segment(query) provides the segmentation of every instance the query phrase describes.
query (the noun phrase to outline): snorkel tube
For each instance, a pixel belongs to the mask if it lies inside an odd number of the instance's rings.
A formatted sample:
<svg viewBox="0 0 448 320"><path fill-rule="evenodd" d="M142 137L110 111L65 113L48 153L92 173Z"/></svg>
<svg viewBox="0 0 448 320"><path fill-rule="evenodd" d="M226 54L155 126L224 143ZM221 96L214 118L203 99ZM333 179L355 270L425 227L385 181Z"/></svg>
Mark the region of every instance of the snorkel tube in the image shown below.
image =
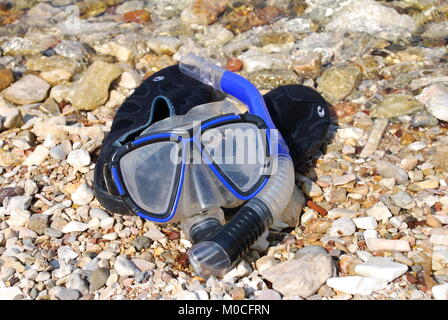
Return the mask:
<svg viewBox="0 0 448 320"><path fill-rule="evenodd" d="M189 259L196 272L205 276L211 275L222 276L236 263L269 227L275 218L279 217L287 205L292 195L294 187L294 167L286 143L277 129L278 145L277 152L271 153L271 166L275 168L264 188L253 198L243 205L239 211L228 223L219 227L213 225L213 232L202 232L208 235L192 246L188 253ZM192 54L188 54L180 60L180 70L191 77L211 86L216 89L233 96L248 106L249 112L264 119L269 129L276 130L262 96L255 86L245 78L210 63L203 59Z"/></svg>

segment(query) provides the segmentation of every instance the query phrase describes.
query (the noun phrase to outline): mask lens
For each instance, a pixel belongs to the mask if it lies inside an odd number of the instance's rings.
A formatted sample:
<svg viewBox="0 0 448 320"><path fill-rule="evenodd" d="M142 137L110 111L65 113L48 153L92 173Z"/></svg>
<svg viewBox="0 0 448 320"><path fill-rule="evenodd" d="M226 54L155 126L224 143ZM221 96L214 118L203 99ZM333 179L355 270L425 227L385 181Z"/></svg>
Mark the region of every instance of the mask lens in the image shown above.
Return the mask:
<svg viewBox="0 0 448 320"><path fill-rule="evenodd" d="M179 143L173 142L158 142L135 149L123 156L120 161L120 167L124 182L129 194L132 199L138 206L147 211L156 214L163 214L168 211L173 190L176 184L176 179L179 155Z"/></svg>
<svg viewBox="0 0 448 320"><path fill-rule="evenodd" d="M221 126L206 130L202 135L202 142L206 151L209 153L213 161L240 191L245 192L254 187L265 172L265 167L267 163L265 145L266 147L266 135L265 131L258 128L255 124L249 123L235 123Z"/></svg>

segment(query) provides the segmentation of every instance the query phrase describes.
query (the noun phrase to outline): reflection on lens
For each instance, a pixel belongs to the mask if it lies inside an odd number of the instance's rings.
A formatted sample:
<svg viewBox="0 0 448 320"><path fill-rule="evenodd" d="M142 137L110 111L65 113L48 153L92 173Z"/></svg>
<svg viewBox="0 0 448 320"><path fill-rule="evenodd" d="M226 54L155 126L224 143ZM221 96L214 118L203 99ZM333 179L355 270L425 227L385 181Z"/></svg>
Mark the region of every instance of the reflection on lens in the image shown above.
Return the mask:
<svg viewBox="0 0 448 320"><path fill-rule="evenodd" d="M211 156L213 161L236 186L243 192L250 190L259 180L260 176L264 174L267 161L266 156L265 144L266 133L255 125L250 123L234 123L207 130L202 134L202 142L206 150Z"/></svg>
<svg viewBox="0 0 448 320"><path fill-rule="evenodd" d="M175 184L176 173L178 165L172 161L173 154L179 154L179 143L173 142L158 142L141 147L130 152L123 156L120 161L120 167L124 182L130 196L137 205L146 211L157 214L162 214L168 211L171 198Z"/></svg>

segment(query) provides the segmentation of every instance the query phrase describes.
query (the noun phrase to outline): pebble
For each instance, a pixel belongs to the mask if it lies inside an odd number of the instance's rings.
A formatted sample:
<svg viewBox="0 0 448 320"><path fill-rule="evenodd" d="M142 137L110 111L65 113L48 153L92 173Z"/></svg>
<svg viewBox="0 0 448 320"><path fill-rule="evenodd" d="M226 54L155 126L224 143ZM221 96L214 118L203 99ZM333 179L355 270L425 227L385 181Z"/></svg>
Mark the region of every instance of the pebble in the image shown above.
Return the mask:
<svg viewBox="0 0 448 320"><path fill-rule="evenodd" d="M1 70L0 68L0 90L2 90L10 86L14 81L14 77L12 72L10 69L6 69L2 68Z"/></svg>
<svg viewBox="0 0 448 320"><path fill-rule="evenodd" d="M331 259L327 254L310 254L302 257L278 264L264 271L263 275L268 281L272 282L273 289L281 293L285 296L297 295L305 298L312 295L333 275L334 269Z"/></svg>
<svg viewBox="0 0 448 320"><path fill-rule="evenodd" d="M25 226L31 215L29 211L18 208L13 208L10 212L10 217L7 221L8 225L15 227L20 227Z"/></svg>
<svg viewBox="0 0 448 320"><path fill-rule="evenodd" d="M380 176L384 178L394 178L396 182L401 184L407 182L409 178L407 172L404 170L391 163L386 161L385 161L380 160L376 161L376 169Z"/></svg>
<svg viewBox="0 0 448 320"><path fill-rule="evenodd" d="M105 285L110 274L109 270L106 268L99 268L92 272L88 278L88 280L90 284L90 289L95 291L100 289L101 288Z"/></svg>
<svg viewBox="0 0 448 320"><path fill-rule="evenodd" d="M186 291L188 290L184 290L180 292L176 295L176 300L199 300L199 297L196 292Z"/></svg>
<svg viewBox="0 0 448 320"><path fill-rule="evenodd" d="M277 261L273 256L263 256L255 262L255 265L260 274L263 274L264 271L275 265L279 263L278 259Z"/></svg>
<svg viewBox="0 0 448 320"><path fill-rule="evenodd" d="M444 245L448 246L448 229L444 228L434 228L431 230L431 234L430 239L431 243L438 245Z"/></svg>
<svg viewBox="0 0 448 320"><path fill-rule="evenodd" d="M147 248L151 245L151 240L148 238L144 236L138 236L132 243L132 245L137 249L135 250L140 251Z"/></svg>
<svg viewBox="0 0 448 320"><path fill-rule="evenodd" d="M127 71L122 73L120 83L119 81L119 86L129 89L134 89L138 87L142 81L142 79L140 75L135 71Z"/></svg>
<svg viewBox="0 0 448 320"><path fill-rule="evenodd" d="M414 96L406 94L388 94L384 99L374 110L373 116L380 118L389 118L396 117L408 114L411 114L424 109L423 104L416 100Z"/></svg>
<svg viewBox="0 0 448 320"><path fill-rule="evenodd" d="M22 164L28 166L39 165L45 161L49 154L49 150L45 147L41 145L40 145L36 147L36 148L26 159Z"/></svg>
<svg viewBox="0 0 448 320"><path fill-rule="evenodd" d="M371 217L374 217L377 221L386 220L390 217L392 217L392 214L388 208L383 202L379 201L372 207L366 210L367 215Z"/></svg>
<svg viewBox="0 0 448 320"><path fill-rule="evenodd" d="M0 126L3 126L4 129L9 129L20 128L24 123L24 121L21 113L19 110L10 108L4 108L0 107ZM14 141L18 141L14 139L13 143L14 145ZM26 149L28 148L23 148Z"/></svg>
<svg viewBox="0 0 448 320"><path fill-rule="evenodd" d="M442 270L448 267L448 246L433 246L432 251L432 269L435 270Z"/></svg>
<svg viewBox="0 0 448 320"><path fill-rule="evenodd" d="M76 150L74 150L69 153L67 158L67 162L72 166L76 168L88 166L91 162L91 158L89 153L86 150L80 149Z"/></svg>
<svg viewBox="0 0 448 320"><path fill-rule="evenodd" d="M394 39L414 31L417 27L413 19L409 16L404 14L400 14L392 8L384 6L373 0L360 0L346 3L333 15L330 23L326 26L326 30L345 32L349 32L353 30L357 30L357 32L363 32L374 35L379 33L383 36L389 39Z"/></svg>
<svg viewBox="0 0 448 320"><path fill-rule="evenodd" d="M346 175L334 178L333 181L333 185L335 186L344 185L353 181L356 179L355 175L351 174L347 175Z"/></svg>
<svg viewBox="0 0 448 320"><path fill-rule="evenodd" d="M50 149L49 154L53 159L59 160L61 161L66 159L67 155L65 152L65 149L61 144Z"/></svg>
<svg viewBox="0 0 448 320"><path fill-rule="evenodd" d="M357 213L353 210L351 209L339 208L335 208L331 210L328 213L327 217L331 219L344 218L349 218L351 219L355 217Z"/></svg>
<svg viewBox="0 0 448 320"><path fill-rule="evenodd" d="M270 289L263 289L265 290L261 290L256 297L255 300L281 300L281 296L280 293L274 290Z"/></svg>
<svg viewBox="0 0 448 320"><path fill-rule="evenodd" d="M407 272L408 266L400 263L392 262L369 262L371 261L359 264L355 266L355 271L358 275L380 279L387 280L389 283L402 275Z"/></svg>
<svg viewBox="0 0 448 320"><path fill-rule="evenodd" d="M44 234L46 227L47 229L48 223L48 216L40 214L32 214L27 223L27 227L35 232L40 235Z"/></svg>
<svg viewBox="0 0 448 320"><path fill-rule="evenodd" d="M97 208L91 208L89 212L89 215L93 218L98 218L99 220L103 220L109 218L110 216L108 213L101 209Z"/></svg>
<svg viewBox="0 0 448 320"><path fill-rule="evenodd" d="M132 261L128 260L126 256L122 255L118 256L114 264L114 268L120 276L134 276L138 273L140 272L140 271Z"/></svg>
<svg viewBox="0 0 448 320"><path fill-rule="evenodd" d="M399 192L391 196L391 199L394 204L401 208L405 209L409 209L414 208L416 204L412 197L406 192L404 191L399 191Z"/></svg>
<svg viewBox="0 0 448 320"><path fill-rule="evenodd" d="M87 230L89 228L88 224L76 221L71 221L65 225L62 230L63 233L80 232Z"/></svg>
<svg viewBox="0 0 448 320"><path fill-rule="evenodd" d="M375 217L371 216L367 217L361 217L353 219L353 221L355 224L357 228L362 229L367 229L365 230L371 229L373 230L377 228L378 224Z"/></svg>
<svg viewBox="0 0 448 320"><path fill-rule="evenodd" d="M29 208L31 204L32 198L31 196L15 196L11 198L10 199L8 203L7 208L6 210L9 212L14 209L18 209L25 210Z"/></svg>
<svg viewBox="0 0 448 320"><path fill-rule="evenodd" d="M400 263L404 264L408 266L413 266L413 262L412 259L410 259L405 255L400 252L396 251L393 254L393 256L394 260Z"/></svg>
<svg viewBox="0 0 448 320"><path fill-rule="evenodd" d="M3 97L10 101L19 105L24 105L31 104L43 101L47 96L48 90L50 89L50 85L44 80L34 75L29 74L25 76L13 84L2 92Z"/></svg>
<svg viewBox="0 0 448 320"><path fill-rule="evenodd" d="M114 220L111 216L100 221L100 227L105 230L108 230L112 228L114 224Z"/></svg>
<svg viewBox="0 0 448 320"><path fill-rule="evenodd" d="M441 223L445 225L448 224L448 215L436 215L438 214L434 215L433 214L434 218L438 219Z"/></svg>
<svg viewBox="0 0 448 320"><path fill-rule="evenodd" d="M342 100L355 90L358 86L362 78L362 74L358 67L349 64L347 65L335 66L327 69L317 81L318 83L318 89L330 103L336 103Z"/></svg>
<svg viewBox="0 0 448 320"><path fill-rule="evenodd" d="M154 241L161 240L165 238L165 235L157 229L151 229L149 230L142 235L146 237L147 237Z"/></svg>
<svg viewBox="0 0 448 320"><path fill-rule="evenodd" d="M71 199L75 204L80 205L86 205L90 203L93 199L94 195L93 192L89 186L85 183L82 183L75 191L71 196Z"/></svg>
<svg viewBox="0 0 448 320"><path fill-rule="evenodd" d="M431 290L434 299L439 300L448 300L448 283L444 283L446 284L437 285L432 287Z"/></svg>
<svg viewBox="0 0 448 320"><path fill-rule="evenodd" d="M436 118L443 121L448 121L448 88L440 84L434 84L430 86L423 89L422 93L417 97L421 102L425 104L429 112Z"/></svg>
<svg viewBox="0 0 448 320"><path fill-rule="evenodd" d="M349 218L339 218L333 222L331 227L329 231L330 236L334 237L349 236L355 233L356 229L356 226L354 222Z"/></svg>
<svg viewBox="0 0 448 320"><path fill-rule="evenodd" d="M366 239L367 246L370 251L379 251L383 250L388 251L399 251L403 252L407 251L411 251L411 248L408 240L396 240L382 239L368 238L370 239Z"/></svg>
<svg viewBox="0 0 448 320"><path fill-rule="evenodd" d="M80 294L78 290L62 288L63 287L59 287L55 294L56 297L60 300L77 300L80 296Z"/></svg>
<svg viewBox="0 0 448 320"><path fill-rule="evenodd" d="M85 295L89 293L89 287L87 281L86 281L82 278L80 274L71 274L68 279L66 286L69 289L76 290L82 294L80 295Z"/></svg>
<svg viewBox="0 0 448 320"><path fill-rule="evenodd" d="M14 300L18 297L24 294L22 292L19 287L13 286L11 287L0 287L0 300Z"/></svg>
<svg viewBox="0 0 448 320"><path fill-rule="evenodd" d="M317 197L323 194L323 192L321 188L314 182L310 180L306 180L302 185L302 191L309 197L314 198L312 197Z"/></svg>
<svg viewBox="0 0 448 320"><path fill-rule="evenodd" d="M121 69L116 65L100 61L95 61L83 74L80 80L69 86L58 87L58 85L52 89L51 95L56 101L67 100L71 102L73 107L77 110L93 110L106 103L109 96L109 88L112 81L119 77L121 73ZM58 98L57 93L57 89L61 90L62 96Z"/></svg>
<svg viewBox="0 0 448 320"><path fill-rule="evenodd" d="M349 294L356 295L361 295L366 296L371 294L376 291L384 289L387 285L387 280L367 277L357 276L349 276L347 277L329 278L326 282L327 285L335 290L344 292Z"/></svg>

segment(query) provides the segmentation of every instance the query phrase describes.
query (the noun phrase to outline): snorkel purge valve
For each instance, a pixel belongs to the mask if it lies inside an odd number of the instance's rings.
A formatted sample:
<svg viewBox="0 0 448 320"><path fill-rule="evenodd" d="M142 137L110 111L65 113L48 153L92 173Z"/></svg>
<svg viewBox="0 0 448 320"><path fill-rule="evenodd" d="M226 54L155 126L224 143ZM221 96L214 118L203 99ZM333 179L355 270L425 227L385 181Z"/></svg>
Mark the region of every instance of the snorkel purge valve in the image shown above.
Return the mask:
<svg viewBox="0 0 448 320"><path fill-rule="evenodd" d="M241 207L238 213L227 223L222 226L215 218L206 218L190 228L190 235L196 242L188 252L189 259L196 271L205 276L210 275L221 276L234 265L269 227L275 218L279 218L291 198L294 188L294 168L287 145L278 131L278 152L271 155L271 166L275 166L276 170L270 177L263 189ZM190 54L183 57L180 62L180 70L191 77L218 90L233 96L247 105L250 113L263 119L269 129L276 130L262 96L255 86L243 77L214 65L199 57Z"/></svg>

